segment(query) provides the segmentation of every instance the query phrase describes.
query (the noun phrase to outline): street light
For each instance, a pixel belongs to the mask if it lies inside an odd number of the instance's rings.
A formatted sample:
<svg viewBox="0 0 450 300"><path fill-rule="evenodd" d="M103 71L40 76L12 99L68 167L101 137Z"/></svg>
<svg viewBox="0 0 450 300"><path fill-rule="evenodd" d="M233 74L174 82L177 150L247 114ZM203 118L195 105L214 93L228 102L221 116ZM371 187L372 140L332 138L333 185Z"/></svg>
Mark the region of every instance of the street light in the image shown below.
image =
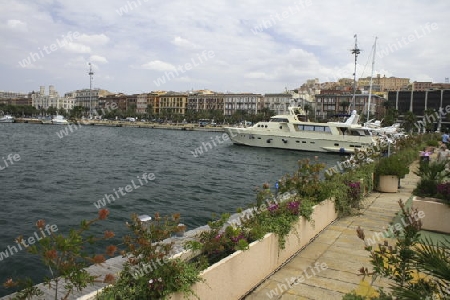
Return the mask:
<svg viewBox="0 0 450 300"><path fill-rule="evenodd" d="M92 119L92 78L93 74L94 74L92 70L92 66L90 62L89 63L90 69L88 75L89 73L90 79L90 84L89 93L89 97L90 109L89 118Z"/></svg>

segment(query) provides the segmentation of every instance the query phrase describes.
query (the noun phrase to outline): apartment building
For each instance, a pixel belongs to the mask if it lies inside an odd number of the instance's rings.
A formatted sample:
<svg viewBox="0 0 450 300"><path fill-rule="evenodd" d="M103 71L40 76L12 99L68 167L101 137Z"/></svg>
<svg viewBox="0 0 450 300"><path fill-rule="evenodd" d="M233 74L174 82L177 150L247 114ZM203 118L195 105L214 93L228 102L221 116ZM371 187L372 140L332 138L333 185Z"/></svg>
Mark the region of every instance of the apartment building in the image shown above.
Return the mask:
<svg viewBox="0 0 450 300"><path fill-rule="evenodd" d="M332 93L325 93L316 95L316 104L315 113L317 118L322 119L327 119L337 115L348 115L349 109L356 110L360 115L365 114L366 116L368 111L377 118L382 115L384 109L383 104L385 99L377 95L371 94L370 108L368 103L369 99L369 94L356 94L354 104L353 106L353 95L349 93L340 93L336 91Z"/></svg>
<svg viewBox="0 0 450 300"><path fill-rule="evenodd" d="M379 86L380 91L395 91L403 89L406 89L410 84L410 79L408 78L386 77L385 74L382 78L380 74L377 74L377 76L372 78L372 85ZM368 76L370 77L362 78L358 79L358 87L368 87L370 84L370 78L372 77Z"/></svg>
<svg viewBox="0 0 450 300"><path fill-rule="evenodd" d="M194 111L204 111L217 110L224 111L224 94L211 92L212 93L206 93L202 91L193 92L189 93L188 98L187 109Z"/></svg>
<svg viewBox="0 0 450 300"><path fill-rule="evenodd" d="M188 94L184 93L169 92L159 96L159 114L171 114L184 115L186 111L187 107L188 100Z"/></svg>
<svg viewBox="0 0 450 300"><path fill-rule="evenodd" d="M259 94L245 93L240 94L223 94L224 104L224 115L227 116L233 115L236 111L240 110L245 111L249 114L257 114L259 110L263 107L264 103L263 99L263 95Z"/></svg>
<svg viewBox="0 0 450 300"><path fill-rule="evenodd" d="M273 111L276 115L283 114L288 114L288 107L290 106L294 99L292 94L286 93L283 93L279 94L265 94L264 97L264 107L269 109Z"/></svg>

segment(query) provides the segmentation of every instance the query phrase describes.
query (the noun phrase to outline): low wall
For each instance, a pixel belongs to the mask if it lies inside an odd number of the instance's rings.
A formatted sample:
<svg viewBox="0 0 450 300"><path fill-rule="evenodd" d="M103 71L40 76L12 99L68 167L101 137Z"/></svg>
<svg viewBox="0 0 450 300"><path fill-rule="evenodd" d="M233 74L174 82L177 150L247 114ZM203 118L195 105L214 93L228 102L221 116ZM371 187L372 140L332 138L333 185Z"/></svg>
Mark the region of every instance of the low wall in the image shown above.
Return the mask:
<svg viewBox="0 0 450 300"><path fill-rule="evenodd" d="M445 233L450 234L450 222L447 221L450 219L450 206L436 199L432 198L428 198L414 197L412 206L420 211L424 211L425 217L421 219L422 223L422 229L427 230Z"/></svg>
<svg viewBox="0 0 450 300"><path fill-rule="evenodd" d="M286 247L282 251L279 247L278 239L276 235L272 233L266 235L262 240L251 243L248 250L242 251L238 251L203 271L201 275L205 282L196 283L193 287L193 291L201 300L214 299L238 299L254 288L305 245L309 243L311 239L337 218L333 201L327 200L315 206L312 216L312 223L301 217L291 234L286 237ZM181 293L177 293L169 299L178 300L185 299ZM192 297L189 299L196 299L196 297Z"/></svg>

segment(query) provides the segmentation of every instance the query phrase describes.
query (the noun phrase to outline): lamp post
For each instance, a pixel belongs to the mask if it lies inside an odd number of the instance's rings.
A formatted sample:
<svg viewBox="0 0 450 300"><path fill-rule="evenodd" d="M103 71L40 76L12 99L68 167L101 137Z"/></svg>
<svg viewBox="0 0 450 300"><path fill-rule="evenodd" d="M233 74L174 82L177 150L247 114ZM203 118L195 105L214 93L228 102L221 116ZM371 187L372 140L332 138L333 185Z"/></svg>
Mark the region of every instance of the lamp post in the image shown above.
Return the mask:
<svg viewBox="0 0 450 300"><path fill-rule="evenodd" d="M90 109L89 112L89 118L92 119L92 78L93 74L92 67L91 63L89 63L90 68L89 73L88 73L90 77L90 81L89 96Z"/></svg>

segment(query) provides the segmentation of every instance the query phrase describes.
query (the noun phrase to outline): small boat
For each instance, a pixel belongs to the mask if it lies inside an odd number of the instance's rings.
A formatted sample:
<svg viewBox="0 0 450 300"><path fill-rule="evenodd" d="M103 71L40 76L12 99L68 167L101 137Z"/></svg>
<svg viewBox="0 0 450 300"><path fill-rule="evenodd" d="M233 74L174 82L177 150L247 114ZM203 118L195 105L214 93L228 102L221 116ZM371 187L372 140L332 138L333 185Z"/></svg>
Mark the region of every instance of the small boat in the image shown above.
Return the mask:
<svg viewBox="0 0 450 300"><path fill-rule="evenodd" d="M69 123L65 118L64 116L60 115L56 115L51 121L52 124L57 125L68 125Z"/></svg>
<svg viewBox="0 0 450 300"><path fill-rule="evenodd" d="M13 116L9 115L5 115L1 117L0 118L0 123L13 123L15 122L15 118Z"/></svg>

